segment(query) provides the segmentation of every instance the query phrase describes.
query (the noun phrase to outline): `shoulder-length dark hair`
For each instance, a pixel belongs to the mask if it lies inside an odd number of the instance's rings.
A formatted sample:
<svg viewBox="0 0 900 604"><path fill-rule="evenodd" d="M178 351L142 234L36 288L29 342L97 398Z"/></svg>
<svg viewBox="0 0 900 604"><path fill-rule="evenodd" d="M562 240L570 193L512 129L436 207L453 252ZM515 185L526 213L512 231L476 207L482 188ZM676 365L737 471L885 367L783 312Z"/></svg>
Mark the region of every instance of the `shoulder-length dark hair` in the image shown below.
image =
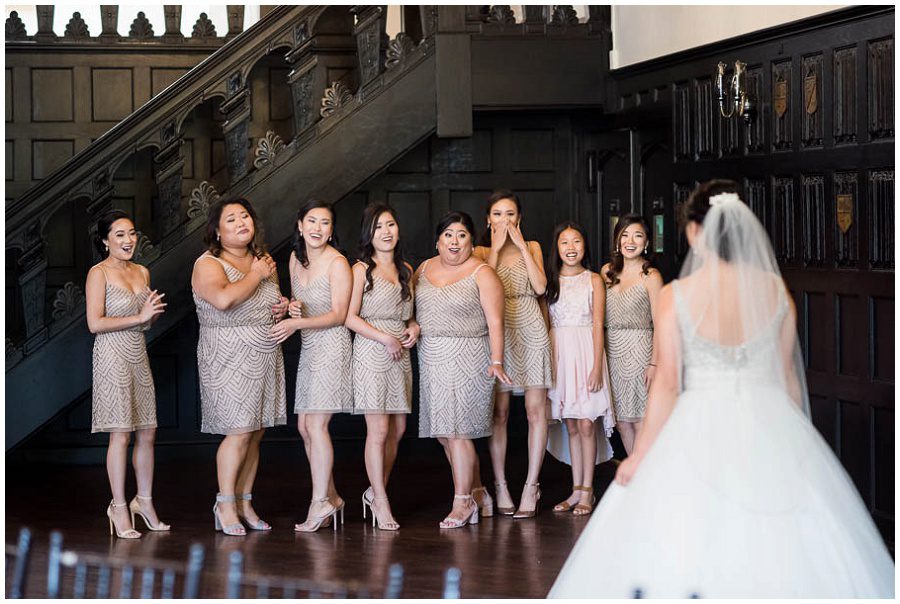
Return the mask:
<svg viewBox="0 0 900 604"><path fill-rule="evenodd" d="M325 208L330 212L332 219L332 234L329 242L331 246L337 249L339 245L337 231L337 216L333 204L322 200L315 199L311 199L304 204L298 211L294 226L293 250L297 259L304 268L308 268L309 262L305 243L298 230L298 225L311 210L319 208Z"/></svg>
<svg viewBox="0 0 900 604"><path fill-rule="evenodd" d="M106 258L110 252L102 241L108 237L113 223L121 219L128 219L134 226L134 221L128 213L118 209L111 209L102 214L98 220L96 227L96 233L93 239L93 242L101 258Z"/></svg>
<svg viewBox="0 0 900 604"><path fill-rule="evenodd" d="M378 220L382 214L386 213L391 215L399 230L400 225L395 212L391 206L385 203L376 202L366 206L362 215L360 236L358 244L357 259L366 265L366 283L365 292L371 291L373 287L373 272L375 268L375 263L372 259L375 253L373 241ZM410 284L412 272L404 252L403 239L399 236L393 252L393 261L398 273L401 290L401 296L403 300L411 299Z"/></svg>
<svg viewBox="0 0 900 604"><path fill-rule="evenodd" d="M451 210L441 218L436 227L435 232L435 245L441 234L452 224L461 222L466 229L474 240L474 223L470 215L463 211L459 211Z"/></svg>
<svg viewBox="0 0 900 604"><path fill-rule="evenodd" d="M235 204L243 207L247 212L253 221L254 227L254 235L248 247L253 256L260 257L266 253L262 226L250 201L242 197L231 199L220 199L213 203L208 210L206 226L204 236L204 242L209 252L217 257L221 254L222 248L217 232L223 211L226 206Z"/></svg>
<svg viewBox="0 0 900 604"><path fill-rule="evenodd" d="M619 277L624 267L624 257L619 250L619 242L622 232L629 226L635 224L641 225L646 235L646 245L644 255L644 261L641 270L645 276L654 265L655 258L653 249L652 232L648 223L643 216L636 214L628 214L621 217L615 226L611 248L611 258L606 276L611 286L620 282Z"/></svg>
<svg viewBox="0 0 900 604"><path fill-rule="evenodd" d="M499 201L504 199L508 199L514 202L521 217L522 211L521 203L518 196L511 190L507 189L497 189L489 196L486 203L485 215L489 222L490 213L493 206ZM486 247L490 247L491 243L491 233L489 225L483 233L477 244Z"/></svg>
<svg viewBox="0 0 900 604"><path fill-rule="evenodd" d="M564 230L571 229L577 231L582 237L584 253L583 257L581 261L581 266L588 270L592 270L592 264L590 258L590 251L588 239L583 228L577 223L571 221L567 221L560 224L555 228L553 236L553 243L551 247L548 266L546 267L547 283L545 295L548 305L554 304L558 301L560 289L560 273L562 266L562 259L559 253L559 238Z"/></svg>

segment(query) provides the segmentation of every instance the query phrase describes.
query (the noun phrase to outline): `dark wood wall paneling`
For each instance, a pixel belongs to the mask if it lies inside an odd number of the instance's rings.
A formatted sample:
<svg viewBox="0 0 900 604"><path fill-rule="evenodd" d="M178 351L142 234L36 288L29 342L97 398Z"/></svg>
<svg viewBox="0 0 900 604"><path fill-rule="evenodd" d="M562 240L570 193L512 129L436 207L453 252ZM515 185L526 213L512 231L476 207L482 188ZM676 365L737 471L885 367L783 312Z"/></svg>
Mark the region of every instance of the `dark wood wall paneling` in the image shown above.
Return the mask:
<svg viewBox="0 0 900 604"><path fill-rule="evenodd" d="M856 7L613 72L616 105L621 109L612 121L643 149L651 145L661 122L668 130L671 147L665 162L655 164L644 157L642 182L632 187L628 169L617 169L608 188L630 196L635 207L651 218L661 213L665 224L667 256L680 259L687 251L683 236L674 236L676 210L697 183L717 176L741 181L746 200L770 234L776 254L797 304L801 342L805 353L814 424L840 457L889 542L894 542L894 309L895 228L894 171L894 16L893 8ZM748 126L737 118L720 118L712 75L719 60L732 65L736 59L748 64L747 83L758 107L758 117ZM622 138L618 145L605 146L602 133L590 142L596 152L638 158ZM656 181L670 182L662 204L654 203ZM677 275L675 262L665 265L671 276ZM774 100L779 94L787 97L784 106ZM602 208L610 217L618 212Z"/></svg>
<svg viewBox="0 0 900 604"><path fill-rule="evenodd" d="M475 115L472 138L442 139L433 136L396 160L384 173L374 176L366 185L338 203L337 230L340 246L351 255L359 238L361 210L371 201L387 201L396 209L408 255L415 266L434 254L434 227L438 219L451 208L470 212L480 233L485 223L485 198L496 188L507 187L519 192L524 207L523 230L527 238L538 240L546 252L556 224L577 214L572 182L572 150L577 141L576 120L566 114L489 113ZM149 352L157 390L159 430L157 439L163 455L177 445L218 442L219 438L200 433L199 390L196 365L197 322L193 319L182 322L150 347ZM31 459L61 459L98 463L102 458L106 437L90 434L91 403L89 394L43 428L15 453ZM331 434L336 440L365 438L364 418L340 414L332 422ZM300 340L294 338L284 345L288 406L292 410ZM278 262L282 291L290 291L287 261L291 252L289 244L272 250ZM293 414L285 427L270 430L266 441L299 441ZM408 421L407 438L418 437L418 417L415 411ZM254 111L267 111L268 101L265 96L254 104ZM285 202L299 206L302 196ZM515 432L524 425L524 420L511 428ZM212 119L206 112L196 119Z"/></svg>

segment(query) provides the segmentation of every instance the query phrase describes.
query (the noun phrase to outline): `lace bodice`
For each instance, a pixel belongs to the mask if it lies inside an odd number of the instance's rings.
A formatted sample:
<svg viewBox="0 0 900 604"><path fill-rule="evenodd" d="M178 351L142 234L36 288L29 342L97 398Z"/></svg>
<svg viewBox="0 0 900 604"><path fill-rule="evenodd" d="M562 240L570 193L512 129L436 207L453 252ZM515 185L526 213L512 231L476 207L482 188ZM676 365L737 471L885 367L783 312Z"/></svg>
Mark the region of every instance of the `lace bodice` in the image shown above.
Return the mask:
<svg viewBox="0 0 900 604"><path fill-rule="evenodd" d="M559 282L559 297L556 303L550 305L549 310L550 319L552 327L580 326L592 326L592 301L593 289L590 271L586 270L579 274L572 276L566 276L560 275Z"/></svg>
<svg viewBox="0 0 900 604"><path fill-rule="evenodd" d="M789 307L784 294L780 289L777 307L770 323L756 335L739 345L723 345L704 338L696 334L696 326L679 288L679 281L674 281L673 287L677 318L680 329L684 390L703 387L717 387L724 382L735 384L738 378L751 380L755 383L779 383L783 381L784 372L777 370L781 363L781 353L779 349L779 333Z"/></svg>

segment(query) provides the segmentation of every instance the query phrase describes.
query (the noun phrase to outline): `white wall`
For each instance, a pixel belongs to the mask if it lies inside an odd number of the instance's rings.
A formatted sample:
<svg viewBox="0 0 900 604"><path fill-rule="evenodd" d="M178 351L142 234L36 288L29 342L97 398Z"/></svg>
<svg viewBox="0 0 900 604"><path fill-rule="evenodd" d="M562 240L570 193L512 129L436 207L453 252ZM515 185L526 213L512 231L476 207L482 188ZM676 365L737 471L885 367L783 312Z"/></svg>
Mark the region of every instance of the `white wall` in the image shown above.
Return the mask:
<svg viewBox="0 0 900 604"><path fill-rule="evenodd" d="M610 54L611 68L615 69L680 51L841 8L847 5L785 5L781 6L759 5L700 6L670 5L662 6L612 5L613 50Z"/></svg>

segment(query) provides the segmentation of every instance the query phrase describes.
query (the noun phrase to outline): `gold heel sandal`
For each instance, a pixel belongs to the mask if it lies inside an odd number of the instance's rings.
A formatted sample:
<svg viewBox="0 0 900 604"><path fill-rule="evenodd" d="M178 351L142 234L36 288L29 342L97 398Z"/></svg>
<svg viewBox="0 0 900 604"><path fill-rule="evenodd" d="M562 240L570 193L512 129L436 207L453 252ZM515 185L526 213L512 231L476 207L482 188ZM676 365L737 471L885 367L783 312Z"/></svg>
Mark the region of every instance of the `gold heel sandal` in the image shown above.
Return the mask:
<svg viewBox="0 0 900 604"><path fill-rule="evenodd" d="M513 519L522 519L535 517L538 511L541 496L540 485L539 483L530 484L526 482L525 487L533 487L536 489L535 506L534 510L527 511L517 510L513 516Z"/></svg>
<svg viewBox="0 0 900 604"><path fill-rule="evenodd" d="M496 509L499 514L506 515L512 515L516 512L515 507L505 507L497 505ZM495 488L498 493L501 487L507 487L507 481L502 481L500 482L495 482ZM499 500L499 493L498 498Z"/></svg>
<svg viewBox="0 0 900 604"><path fill-rule="evenodd" d="M151 531L168 531L172 528L167 524L160 521L156 525L152 525L141 507L140 501L152 501L152 497L147 497L136 495L129 505L129 509L132 519L132 525L136 527L136 515L142 518L147 528Z"/></svg>
<svg viewBox="0 0 900 604"><path fill-rule="evenodd" d="M473 508L472 512L462 519L456 519L449 516L439 523L439 527L443 529L453 529L460 528L468 524L478 524L479 520L479 509L471 494L465 495L460 495L454 495L454 499L470 500L473 504Z"/></svg>
<svg viewBox="0 0 900 604"><path fill-rule="evenodd" d="M109 505L106 512L109 520L110 534L122 539L137 539L141 537L141 533L133 528L127 529L121 533L115 525L113 518L113 509L118 508L125 507L129 505L124 502L120 503L115 503L113 499Z"/></svg>
<svg viewBox="0 0 900 604"><path fill-rule="evenodd" d="M567 512L571 511L574 507L574 505L569 503L568 498L567 499L555 505L552 509L553 512L559 512L557 513ZM572 492L573 494L579 491L588 490L587 488L579 485L572 486Z"/></svg>
<svg viewBox="0 0 900 604"><path fill-rule="evenodd" d="M474 495L478 492L483 493L480 506L476 499L476 505L479 505L480 518L493 517L494 513L494 501L484 485L473 490L472 494L474 500Z"/></svg>
<svg viewBox="0 0 900 604"><path fill-rule="evenodd" d="M318 531L324 525L326 520L330 518L332 521L333 530L336 531L338 524L338 513L343 514L344 504L339 508L333 505L327 496L320 499L314 499L313 502L323 503L327 502L331 509L321 516L313 517L308 517L307 520L300 524L296 524L294 528L294 532L305 533L309 533Z"/></svg>
<svg viewBox="0 0 900 604"><path fill-rule="evenodd" d="M580 490L591 494L591 504L589 505L579 503L574 506L573 511L573 515L579 516L588 515L592 513L594 506L596 502L596 498L593 494L593 487L581 487Z"/></svg>

